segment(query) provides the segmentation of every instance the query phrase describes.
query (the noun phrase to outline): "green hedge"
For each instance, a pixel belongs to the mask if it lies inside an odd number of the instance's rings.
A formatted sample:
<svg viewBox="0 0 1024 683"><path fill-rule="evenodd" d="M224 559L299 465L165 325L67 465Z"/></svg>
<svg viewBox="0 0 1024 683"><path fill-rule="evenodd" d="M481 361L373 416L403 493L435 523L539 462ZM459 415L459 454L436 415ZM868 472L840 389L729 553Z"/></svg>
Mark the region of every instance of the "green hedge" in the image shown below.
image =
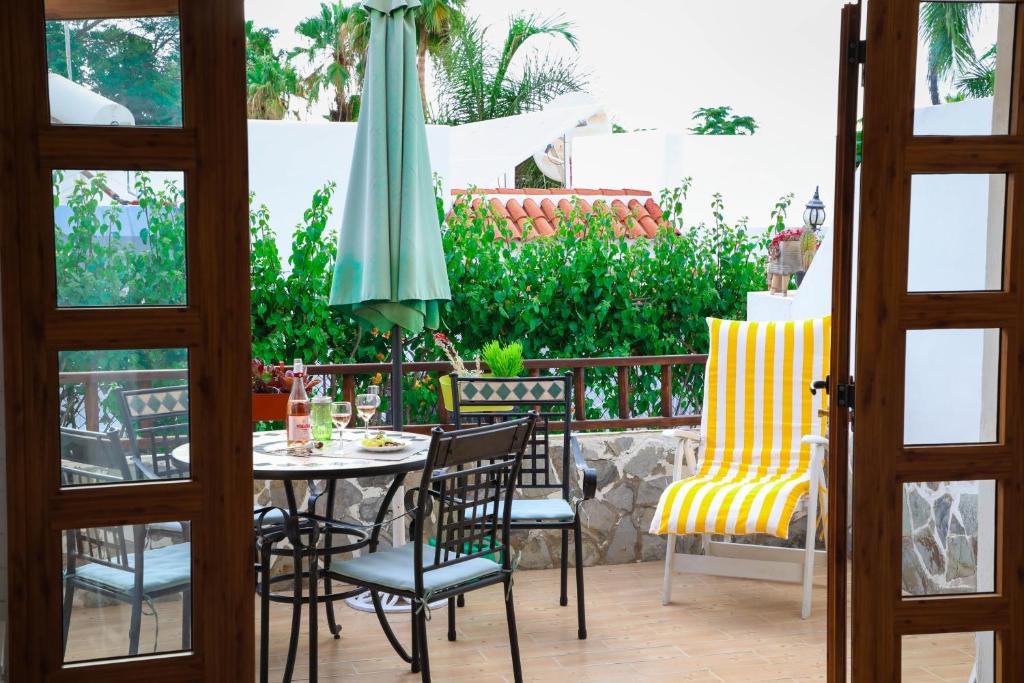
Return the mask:
<svg viewBox="0 0 1024 683"><path fill-rule="evenodd" d="M763 256L770 233L782 225L791 198L784 198L774 207L771 230L753 232L744 221L726 222L721 196L713 199L713 223L685 226L683 216L689 182L662 194L667 226L653 239L628 240L615 236L612 216L601 208L586 216L576 207L560 220L563 227L552 237L519 242L508 239L508 230L494 214L472 212L465 201L457 202L445 222L443 239L453 296L443 315L445 330L468 361L491 339L522 342L527 358L555 358L700 353L707 350L706 316L744 317L747 291L765 289ZM269 212L253 198L250 223L251 234L253 355L270 362L302 357L309 363L381 362L389 359L390 340L386 331L361 332L354 324L333 314L326 305L336 252L336 221L328 205L336 187L330 183L317 191L294 232L288 265L282 265ZM120 265L105 286L114 287L121 278L131 278L133 296L146 300L145 284L137 276L153 265L154 250L119 245L110 235L114 212L97 210L99 179L82 180L71 200L74 240L59 238L58 272L73 272L86 266L96 270L96 258ZM435 421L435 377L409 376L405 379L410 422ZM633 414L654 414L659 410L658 367L631 374ZM592 370L588 372L588 416L595 417L616 407L613 371ZM676 413L692 412L700 406L702 369L675 368ZM180 212L165 210L151 213L149 235L184 235ZM443 358L427 333L406 340L407 359L432 360ZM169 280L184 288L183 274L170 267L175 259L160 259L172 277L148 278L149 287L166 288ZM162 205L180 205L180 193L172 187L153 193ZM100 282L83 283L83 298ZM383 377L364 377L360 383L383 383ZM104 249L82 250L91 241ZM152 192L143 177L139 189Z"/></svg>

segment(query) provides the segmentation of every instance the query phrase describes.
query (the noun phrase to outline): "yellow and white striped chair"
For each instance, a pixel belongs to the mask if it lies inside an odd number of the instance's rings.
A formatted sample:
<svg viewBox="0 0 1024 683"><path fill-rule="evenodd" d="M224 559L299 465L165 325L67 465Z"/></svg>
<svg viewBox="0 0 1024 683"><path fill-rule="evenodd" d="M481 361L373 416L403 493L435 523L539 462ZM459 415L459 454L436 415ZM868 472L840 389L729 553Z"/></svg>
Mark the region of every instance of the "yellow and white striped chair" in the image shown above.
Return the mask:
<svg viewBox="0 0 1024 683"><path fill-rule="evenodd" d="M706 574L804 583L802 617L809 617L816 551L815 544L818 509L825 510L825 422L819 411L825 407L825 392L811 393L809 385L829 374L830 317L809 320L778 322L749 322L709 319L710 347L706 373L698 465L691 450L685 447L686 430L670 430L665 433L680 437L672 484L663 492L651 524L651 534L668 534L662 604L670 602L673 569ZM798 504L807 507L807 541L805 550L711 541L711 534L737 535L768 534L785 538ZM703 555L675 554L675 535L704 534ZM684 458L693 477L683 478Z"/></svg>

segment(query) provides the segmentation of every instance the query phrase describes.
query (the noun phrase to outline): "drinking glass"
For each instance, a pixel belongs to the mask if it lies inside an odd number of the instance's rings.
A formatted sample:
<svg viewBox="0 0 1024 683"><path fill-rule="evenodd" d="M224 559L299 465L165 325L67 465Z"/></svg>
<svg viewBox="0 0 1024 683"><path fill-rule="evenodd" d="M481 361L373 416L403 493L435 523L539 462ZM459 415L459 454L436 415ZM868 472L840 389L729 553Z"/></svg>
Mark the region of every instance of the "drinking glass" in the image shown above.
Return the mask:
<svg viewBox="0 0 1024 683"><path fill-rule="evenodd" d="M359 416L364 422L364 434L365 438L369 438L369 423L380 404L380 397L377 393L357 394L356 401L356 409Z"/></svg>
<svg viewBox="0 0 1024 683"><path fill-rule="evenodd" d="M331 418L334 425L339 431L339 438L341 442L341 452L344 452L344 431L350 420L352 415L352 407L351 402L333 402L331 405Z"/></svg>

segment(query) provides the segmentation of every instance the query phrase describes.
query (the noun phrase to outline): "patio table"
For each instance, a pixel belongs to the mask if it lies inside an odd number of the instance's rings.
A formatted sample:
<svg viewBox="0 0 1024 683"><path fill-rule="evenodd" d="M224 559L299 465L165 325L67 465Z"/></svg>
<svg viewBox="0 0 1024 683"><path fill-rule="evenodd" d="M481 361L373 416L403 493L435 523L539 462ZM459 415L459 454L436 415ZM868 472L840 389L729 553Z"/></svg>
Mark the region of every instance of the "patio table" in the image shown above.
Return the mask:
<svg viewBox="0 0 1024 683"><path fill-rule="evenodd" d="M406 441L408 445L400 451L393 453L373 453L361 450L359 442L364 436L364 430L358 429L345 429L343 442L334 438L308 456L291 455L286 453L285 431L254 432L253 437L253 478L257 480L283 480L289 515L296 515L300 511L292 482L305 480L309 482L310 496L306 511L312 513L319 498L326 494L326 515L318 518L324 537L324 547L318 554L324 558L323 567L317 565L315 579L324 581L324 590L314 598L316 603L324 602L330 631L336 638L340 637L340 628L335 621L333 602L362 594L364 589L333 591L329 569L332 555L369 548L370 553L376 549L380 529L393 500L408 473L421 470L425 463L430 441L429 436L407 432L384 431L386 435ZM332 518L337 480L378 476L393 477L372 524L362 525L347 523ZM174 465L187 471L190 464L190 449L187 443L174 449L170 455ZM297 598L290 594L270 593L270 601L291 604L294 608L310 602L308 595ZM286 672L292 670L298 638L299 621L293 618ZM289 573L273 577L268 585L280 582L292 582L295 578ZM345 536L353 540L341 545L332 545L332 534ZM326 481L326 490L319 490L317 481ZM261 642L261 650L266 650L266 644Z"/></svg>

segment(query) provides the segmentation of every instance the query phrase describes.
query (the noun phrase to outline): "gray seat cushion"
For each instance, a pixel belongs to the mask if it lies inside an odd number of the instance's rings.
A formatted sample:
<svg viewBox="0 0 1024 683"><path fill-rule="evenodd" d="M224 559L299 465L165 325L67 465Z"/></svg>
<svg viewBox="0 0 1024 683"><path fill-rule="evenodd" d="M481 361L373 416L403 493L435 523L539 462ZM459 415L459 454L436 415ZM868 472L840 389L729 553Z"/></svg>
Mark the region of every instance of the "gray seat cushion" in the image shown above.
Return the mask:
<svg viewBox="0 0 1024 683"><path fill-rule="evenodd" d="M181 522L157 522L146 525L152 531L158 531L171 534L182 535L184 532L183 526Z"/></svg>
<svg viewBox="0 0 1024 683"><path fill-rule="evenodd" d="M572 521L575 517L575 513L571 505L561 497L556 499L516 499L512 501L510 517L512 522L541 521ZM482 514L484 506L480 505L471 511L467 511L467 516L472 517Z"/></svg>
<svg viewBox="0 0 1024 683"><path fill-rule="evenodd" d="M415 591L414 551L415 545L410 543L398 548L383 550L347 560L333 560L330 570L341 576L359 582L365 582L405 591ZM428 593L475 581L501 572L501 565L488 559L479 557L438 569L424 572L424 590ZM424 567L433 565L435 547L428 545L423 545Z"/></svg>
<svg viewBox="0 0 1024 683"><path fill-rule="evenodd" d="M279 508L272 508L263 518L263 525L284 524L285 513ZM260 520L257 511L263 507L254 505L254 524L259 524Z"/></svg>
<svg viewBox="0 0 1024 683"><path fill-rule="evenodd" d="M172 588L189 585L191 573L190 543L181 543L146 551L144 555L144 568L143 593L148 594ZM75 575L80 580L123 594L130 594L134 591L135 579L135 571L117 568L97 563L91 563L76 568ZM130 554L127 559L130 567L134 567L134 555Z"/></svg>

